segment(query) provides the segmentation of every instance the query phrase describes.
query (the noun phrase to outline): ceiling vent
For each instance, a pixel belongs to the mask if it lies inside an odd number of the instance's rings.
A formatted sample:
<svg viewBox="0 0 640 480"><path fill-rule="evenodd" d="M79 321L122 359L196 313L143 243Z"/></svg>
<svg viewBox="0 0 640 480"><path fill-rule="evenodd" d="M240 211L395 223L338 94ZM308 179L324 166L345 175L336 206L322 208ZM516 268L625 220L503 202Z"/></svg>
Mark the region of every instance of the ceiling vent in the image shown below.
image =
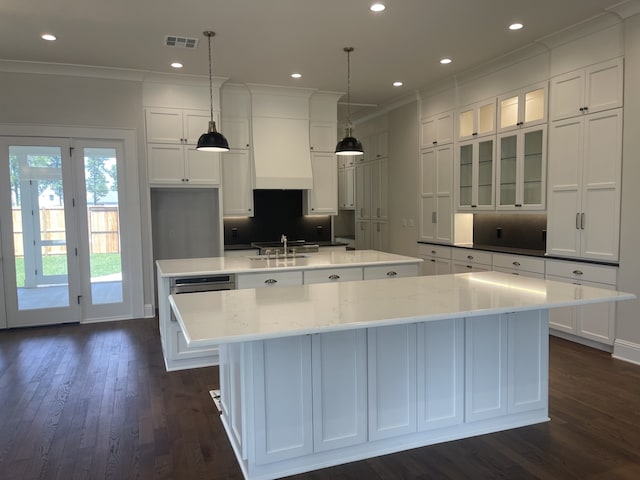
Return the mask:
<svg viewBox="0 0 640 480"><path fill-rule="evenodd" d="M198 39L194 38L184 37L172 35L166 35L165 38L165 45L171 47L186 48L191 49L196 47L198 43Z"/></svg>

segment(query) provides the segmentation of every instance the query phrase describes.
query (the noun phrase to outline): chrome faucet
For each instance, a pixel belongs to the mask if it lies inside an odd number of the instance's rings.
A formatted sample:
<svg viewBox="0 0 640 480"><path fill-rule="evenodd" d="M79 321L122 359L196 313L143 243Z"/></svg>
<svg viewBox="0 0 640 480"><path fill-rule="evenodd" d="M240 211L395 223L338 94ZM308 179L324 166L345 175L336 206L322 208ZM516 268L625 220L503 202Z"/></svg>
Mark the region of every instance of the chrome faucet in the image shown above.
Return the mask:
<svg viewBox="0 0 640 480"><path fill-rule="evenodd" d="M285 258L287 255L287 237L284 233L283 235L282 233L280 241L283 243L284 253Z"/></svg>

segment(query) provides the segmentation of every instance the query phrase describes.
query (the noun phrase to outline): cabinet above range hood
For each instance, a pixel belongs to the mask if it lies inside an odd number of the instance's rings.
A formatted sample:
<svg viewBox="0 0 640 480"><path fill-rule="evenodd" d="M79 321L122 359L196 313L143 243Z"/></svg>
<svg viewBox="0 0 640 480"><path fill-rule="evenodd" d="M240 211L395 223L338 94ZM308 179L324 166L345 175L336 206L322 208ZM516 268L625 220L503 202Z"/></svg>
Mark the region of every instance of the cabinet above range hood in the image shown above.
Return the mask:
<svg viewBox="0 0 640 480"><path fill-rule="evenodd" d="M254 172L254 189L312 189L313 185L309 133L309 100L315 89L292 88L253 84L248 84L251 95Z"/></svg>

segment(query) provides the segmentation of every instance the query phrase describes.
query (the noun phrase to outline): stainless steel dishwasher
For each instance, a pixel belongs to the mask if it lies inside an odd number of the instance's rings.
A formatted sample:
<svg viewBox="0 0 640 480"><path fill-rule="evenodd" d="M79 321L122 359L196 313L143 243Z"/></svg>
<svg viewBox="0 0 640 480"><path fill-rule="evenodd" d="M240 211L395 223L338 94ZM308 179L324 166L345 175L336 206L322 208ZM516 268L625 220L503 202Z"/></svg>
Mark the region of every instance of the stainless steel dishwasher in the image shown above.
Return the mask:
<svg viewBox="0 0 640 480"><path fill-rule="evenodd" d="M236 289L236 278L235 274L230 274L226 275L212 275L200 276L178 277L171 279L170 288L170 294L178 294L202 292L226 290L232 290Z"/></svg>

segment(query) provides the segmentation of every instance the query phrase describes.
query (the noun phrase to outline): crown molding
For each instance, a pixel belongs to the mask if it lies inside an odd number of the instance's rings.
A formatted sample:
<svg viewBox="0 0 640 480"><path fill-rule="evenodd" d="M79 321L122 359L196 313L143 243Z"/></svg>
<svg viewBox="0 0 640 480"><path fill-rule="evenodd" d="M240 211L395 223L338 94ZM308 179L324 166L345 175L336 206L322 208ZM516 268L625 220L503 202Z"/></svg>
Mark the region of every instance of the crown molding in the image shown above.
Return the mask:
<svg viewBox="0 0 640 480"><path fill-rule="evenodd" d="M640 13L640 0L626 0L606 9L606 10L614 13L624 20L625 19Z"/></svg>

